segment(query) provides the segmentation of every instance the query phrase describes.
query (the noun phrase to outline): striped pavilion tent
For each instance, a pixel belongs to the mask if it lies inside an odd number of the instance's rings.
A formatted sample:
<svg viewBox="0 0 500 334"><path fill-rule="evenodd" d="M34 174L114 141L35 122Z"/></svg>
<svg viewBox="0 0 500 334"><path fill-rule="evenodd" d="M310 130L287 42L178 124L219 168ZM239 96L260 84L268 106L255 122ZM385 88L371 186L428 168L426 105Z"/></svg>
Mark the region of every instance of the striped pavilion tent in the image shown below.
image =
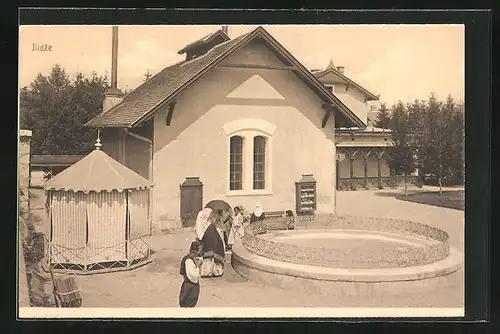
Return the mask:
<svg viewBox="0 0 500 334"><path fill-rule="evenodd" d="M47 201L47 207L50 224L49 240L46 258L54 270L69 271L86 274L132 268L151 261L151 251L147 241L151 234L150 203L149 189L152 185L149 181L110 157L100 149L100 140L98 139L95 150L70 167L46 182L45 186Z"/></svg>

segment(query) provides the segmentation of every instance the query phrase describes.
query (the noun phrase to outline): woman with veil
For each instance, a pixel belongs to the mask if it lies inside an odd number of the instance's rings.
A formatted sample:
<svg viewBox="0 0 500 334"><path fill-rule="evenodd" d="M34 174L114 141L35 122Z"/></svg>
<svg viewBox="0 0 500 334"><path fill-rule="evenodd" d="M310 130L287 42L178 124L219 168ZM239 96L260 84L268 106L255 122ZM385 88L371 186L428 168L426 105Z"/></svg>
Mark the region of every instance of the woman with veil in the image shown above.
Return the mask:
<svg viewBox="0 0 500 334"><path fill-rule="evenodd" d="M195 228L196 236L197 240L200 240L202 244L203 256L203 261L201 267L201 277L219 277L223 275L224 261L224 257L225 253L223 237L221 235L221 231L217 229L216 225L217 219L217 215L209 208L205 208L198 213Z"/></svg>

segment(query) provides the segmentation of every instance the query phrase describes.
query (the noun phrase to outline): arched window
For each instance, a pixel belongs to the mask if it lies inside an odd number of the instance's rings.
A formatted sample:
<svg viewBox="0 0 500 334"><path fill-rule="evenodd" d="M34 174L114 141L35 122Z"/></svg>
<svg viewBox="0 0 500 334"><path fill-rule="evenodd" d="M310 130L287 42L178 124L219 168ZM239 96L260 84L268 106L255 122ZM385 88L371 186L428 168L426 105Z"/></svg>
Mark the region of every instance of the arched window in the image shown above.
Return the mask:
<svg viewBox="0 0 500 334"><path fill-rule="evenodd" d="M266 171L266 138L263 136L255 136L254 139L253 164L253 190L261 190L265 189Z"/></svg>
<svg viewBox="0 0 500 334"><path fill-rule="evenodd" d="M259 194L272 194L272 171L270 167L272 164L272 149L273 137L277 128L274 124L262 119L252 118L246 119L238 119L224 124L223 129L227 136L228 140L228 162L229 182L227 196L235 196Z"/></svg>
<svg viewBox="0 0 500 334"><path fill-rule="evenodd" d="M242 190L243 172L243 138L240 136L232 136L230 139L230 190Z"/></svg>

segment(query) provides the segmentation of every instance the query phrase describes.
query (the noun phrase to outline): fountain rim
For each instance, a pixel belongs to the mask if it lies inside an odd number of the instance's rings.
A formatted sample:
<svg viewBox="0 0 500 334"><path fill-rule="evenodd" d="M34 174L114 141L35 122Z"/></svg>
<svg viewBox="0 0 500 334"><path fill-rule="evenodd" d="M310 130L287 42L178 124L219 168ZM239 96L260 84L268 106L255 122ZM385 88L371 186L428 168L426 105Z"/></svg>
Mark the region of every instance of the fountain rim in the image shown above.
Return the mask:
<svg viewBox="0 0 500 334"><path fill-rule="evenodd" d="M445 231L423 223L396 219L375 217L353 216L332 216L324 230L330 230L349 229L407 234L433 239L436 243L420 249L415 248L408 251L397 251L384 254L384 261L395 262L399 265L385 268L394 269L402 267L414 267L429 264L446 259L450 254L449 236ZM269 220L262 223L257 223L246 227L243 239L243 245L247 250L265 258L297 264L322 263L329 259L338 263L334 266L331 262L325 267L334 268L349 268L340 266L342 255L340 251L332 255L333 251L309 246L298 246L279 242L266 238L261 238L260 235L270 232L276 232L284 229L275 225L276 221ZM299 254L301 257L291 257L290 254ZM306 230L316 230L316 228Z"/></svg>
<svg viewBox="0 0 500 334"><path fill-rule="evenodd" d="M268 273L320 281L356 282L361 283L374 283L404 281L413 281L432 278L450 274L458 270L462 267L463 259L463 253L454 248L450 248L449 256L442 260L425 265L397 268L380 268L358 269L327 267L299 264L276 260L261 256L248 250L242 244L238 244L233 247L232 258L233 267L236 269L235 264L239 264Z"/></svg>

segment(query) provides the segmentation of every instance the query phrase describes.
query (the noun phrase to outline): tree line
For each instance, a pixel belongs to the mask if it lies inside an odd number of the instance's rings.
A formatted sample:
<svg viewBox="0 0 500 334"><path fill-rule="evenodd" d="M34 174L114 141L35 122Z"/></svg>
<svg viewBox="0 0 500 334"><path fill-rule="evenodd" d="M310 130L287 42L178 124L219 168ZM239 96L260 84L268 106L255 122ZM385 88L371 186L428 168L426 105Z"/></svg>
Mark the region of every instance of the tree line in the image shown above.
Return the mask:
<svg viewBox="0 0 500 334"><path fill-rule="evenodd" d="M65 154L71 155L76 154L87 154L92 150L96 139L95 132L82 126L102 111L103 97L105 90L109 85L107 75L99 75L95 72L87 76L79 72L72 79L60 65L55 65L48 75L39 74L29 85L21 88L20 93L20 128L32 130L32 154L52 154L56 155Z"/></svg>
<svg viewBox="0 0 500 334"><path fill-rule="evenodd" d="M417 170L423 179L424 184L430 184L439 186L464 184L465 160L464 152L465 148L464 113L464 103L458 103L449 95L445 101L439 101L432 92L428 101L416 100L412 103L404 103L400 100L389 108L383 103L377 114L377 119L374 123L375 126L392 130L392 144L388 152L388 162L391 169L396 173L406 176Z"/></svg>

